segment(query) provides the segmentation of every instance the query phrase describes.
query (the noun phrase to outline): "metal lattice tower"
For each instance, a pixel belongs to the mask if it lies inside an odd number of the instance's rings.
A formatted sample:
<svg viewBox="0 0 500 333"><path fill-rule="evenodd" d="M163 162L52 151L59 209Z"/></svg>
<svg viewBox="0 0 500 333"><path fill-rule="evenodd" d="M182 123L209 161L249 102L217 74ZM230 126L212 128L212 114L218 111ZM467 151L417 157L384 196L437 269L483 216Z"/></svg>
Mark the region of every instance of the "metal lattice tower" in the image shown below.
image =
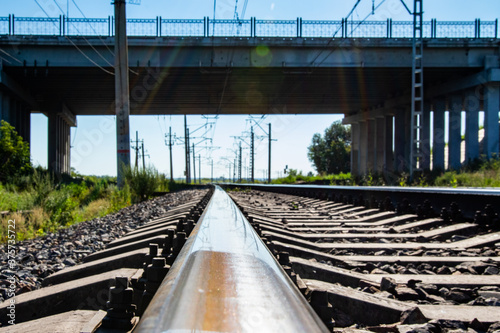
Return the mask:
<svg viewBox="0 0 500 333"><path fill-rule="evenodd" d="M254 183L254 166L255 168L254 161L254 138L253 125L251 128L251 134L250 153L250 161L251 179L251 183Z"/></svg>
<svg viewBox="0 0 500 333"><path fill-rule="evenodd" d="M412 90L411 113L411 123L410 174L412 178L415 171L422 171L422 162L424 157L423 152L423 111L423 60L423 0L414 0L413 19L413 34L412 53L413 57L412 66Z"/></svg>
<svg viewBox="0 0 500 333"><path fill-rule="evenodd" d="M239 149L238 166L238 182L241 182L242 180L242 152L241 141L240 141L239 145Z"/></svg>

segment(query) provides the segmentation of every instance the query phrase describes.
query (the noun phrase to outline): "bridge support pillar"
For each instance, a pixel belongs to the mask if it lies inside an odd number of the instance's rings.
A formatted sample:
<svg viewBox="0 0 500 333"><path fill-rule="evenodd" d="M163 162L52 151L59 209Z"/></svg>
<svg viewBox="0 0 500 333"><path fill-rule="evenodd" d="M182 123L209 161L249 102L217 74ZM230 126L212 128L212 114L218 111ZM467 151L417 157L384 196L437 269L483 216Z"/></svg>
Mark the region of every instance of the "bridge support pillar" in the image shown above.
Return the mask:
<svg viewBox="0 0 500 333"><path fill-rule="evenodd" d="M499 121L500 99L500 85L497 83L490 83L485 86L484 95L484 128L485 132L484 141L484 146L483 153L489 158L498 156L499 150Z"/></svg>
<svg viewBox="0 0 500 333"><path fill-rule="evenodd" d="M30 110L28 106L24 103L12 97L4 91L0 91L0 119L7 121L10 125L14 127L17 133L22 137L25 142L30 142Z"/></svg>
<svg viewBox="0 0 500 333"><path fill-rule="evenodd" d="M386 127L385 118L383 117L379 117L374 120L375 128L375 140L374 144L375 148L375 152L374 171L379 174L384 171L385 159L386 148L385 141L387 140L386 135L386 130L385 125Z"/></svg>
<svg viewBox="0 0 500 333"><path fill-rule="evenodd" d="M455 94L450 97L449 104L449 123L448 156L448 168L456 170L460 169L461 165L461 112L463 108L463 99L461 94Z"/></svg>
<svg viewBox="0 0 500 333"><path fill-rule="evenodd" d="M394 163L394 170L397 172L401 172L406 171L407 165L405 157L406 135L406 108L396 108L395 113L395 129L394 127L395 135Z"/></svg>
<svg viewBox="0 0 500 333"><path fill-rule="evenodd" d="M384 129L385 133L384 150L384 162L383 171L392 173L394 169L394 165L393 142L393 132L394 134L393 125L393 116L385 116L384 120L385 124L385 128Z"/></svg>
<svg viewBox="0 0 500 333"><path fill-rule="evenodd" d="M76 126L76 118L66 107L62 106L60 112L49 113L49 119L48 124L49 128L48 133L48 166L50 170L56 173L70 173L70 127Z"/></svg>
<svg viewBox="0 0 500 333"><path fill-rule="evenodd" d="M10 99L8 95L4 92L0 90L0 120L2 120L6 121L10 123Z"/></svg>
<svg viewBox="0 0 500 333"><path fill-rule="evenodd" d="M479 141L478 137L479 125L479 112L480 106L479 99L475 95L475 91L471 90L466 93L464 106L466 113L465 143L465 162L468 163L475 159L479 158Z"/></svg>
<svg viewBox="0 0 500 333"><path fill-rule="evenodd" d="M411 133L412 129L411 124L411 106L409 106L404 108L404 171L409 173L410 169L410 162L411 142Z"/></svg>
<svg viewBox="0 0 500 333"><path fill-rule="evenodd" d="M360 132L360 126L358 122L351 124L351 173L354 177L359 175L359 166Z"/></svg>
<svg viewBox="0 0 500 333"><path fill-rule="evenodd" d="M422 142L422 152L423 156L421 160L421 165L420 165L423 170L430 170L431 150L430 141L430 118L431 106L430 102L426 101L423 106L424 107L423 112L423 123L420 125L423 126L421 142Z"/></svg>
<svg viewBox="0 0 500 333"><path fill-rule="evenodd" d="M367 156L366 169L367 173L373 173L375 169L376 149L377 134L376 129L376 121L373 119L368 119L366 122L367 133L366 148L367 152Z"/></svg>
<svg viewBox="0 0 500 333"><path fill-rule="evenodd" d="M433 125L433 147L432 170L445 170L445 161L444 157L445 147L445 118L446 100L442 97L441 97L434 100Z"/></svg>
<svg viewBox="0 0 500 333"><path fill-rule="evenodd" d="M360 121L359 124L359 129L360 133L359 138L360 138L359 143L359 174L362 175L366 174L368 170L367 169L368 147L368 125L367 121Z"/></svg>

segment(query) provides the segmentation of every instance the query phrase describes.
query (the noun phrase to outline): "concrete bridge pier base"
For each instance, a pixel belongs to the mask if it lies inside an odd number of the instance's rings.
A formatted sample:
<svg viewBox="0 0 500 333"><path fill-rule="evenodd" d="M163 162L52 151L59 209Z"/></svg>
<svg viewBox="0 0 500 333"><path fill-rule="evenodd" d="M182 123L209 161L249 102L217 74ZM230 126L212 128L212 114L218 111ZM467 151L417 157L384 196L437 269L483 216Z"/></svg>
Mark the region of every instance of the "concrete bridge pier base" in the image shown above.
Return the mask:
<svg viewBox="0 0 500 333"><path fill-rule="evenodd" d="M450 96L449 103L449 128L448 151L448 169L452 169L457 170L461 168L461 113L463 109L463 99L461 94L455 94Z"/></svg>
<svg viewBox="0 0 500 333"><path fill-rule="evenodd" d="M48 133L48 169L58 174L65 173L70 173L70 127L76 127L76 118L64 105L60 107L60 112L53 112L48 115L48 124L49 128Z"/></svg>
<svg viewBox="0 0 500 333"><path fill-rule="evenodd" d="M485 132L483 153L489 158L498 156L499 152L499 121L500 99L500 83L490 83L485 86L484 91L484 128Z"/></svg>
<svg viewBox="0 0 500 333"><path fill-rule="evenodd" d="M435 170L439 169L444 171L445 167L445 160L444 156L445 148L445 117L446 101L444 97L440 97L435 99L433 103L434 104L433 121L433 142L432 165L432 169Z"/></svg>

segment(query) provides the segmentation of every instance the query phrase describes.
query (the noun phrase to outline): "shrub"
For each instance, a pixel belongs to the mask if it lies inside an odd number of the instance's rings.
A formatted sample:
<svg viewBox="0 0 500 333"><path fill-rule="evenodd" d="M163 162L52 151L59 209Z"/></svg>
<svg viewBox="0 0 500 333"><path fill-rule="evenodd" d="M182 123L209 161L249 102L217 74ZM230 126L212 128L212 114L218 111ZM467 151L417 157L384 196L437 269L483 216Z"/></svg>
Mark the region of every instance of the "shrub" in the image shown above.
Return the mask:
<svg viewBox="0 0 500 333"><path fill-rule="evenodd" d="M5 182L14 180L18 177L28 174L32 169L30 158L29 145L28 143L23 141L22 137L17 134L14 127L4 120L1 120L0 125L0 182Z"/></svg>
<svg viewBox="0 0 500 333"><path fill-rule="evenodd" d="M140 202L151 198L153 194L157 189L160 184L160 177L157 170L151 166L146 167L148 168L142 169L128 167L124 167L124 174L126 183L129 185L131 191L132 197L132 202Z"/></svg>

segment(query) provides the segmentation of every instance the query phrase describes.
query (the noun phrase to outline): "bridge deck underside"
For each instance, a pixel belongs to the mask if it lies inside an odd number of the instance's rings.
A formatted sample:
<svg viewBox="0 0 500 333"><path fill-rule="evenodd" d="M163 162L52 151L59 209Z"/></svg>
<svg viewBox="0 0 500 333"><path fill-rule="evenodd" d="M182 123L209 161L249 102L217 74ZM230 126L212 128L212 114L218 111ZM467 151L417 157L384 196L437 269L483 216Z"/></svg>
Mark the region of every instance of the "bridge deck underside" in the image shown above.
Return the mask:
<svg viewBox="0 0 500 333"><path fill-rule="evenodd" d="M409 92L411 85L411 68L316 68L312 70L304 68L233 68L229 71L222 68L140 68L131 68L130 76L131 104L131 114L139 115L166 114L259 114L269 113L301 114L341 113L349 115L364 109L380 106L388 99ZM42 112L49 112L55 103L63 101L75 115L93 115L114 114L114 77L97 68L29 67L4 67L4 71L13 77L34 97ZM448 81L471 74L480 70L472 68L430 68L425 70L425 84L436 84L443 81Z"/></svg>

